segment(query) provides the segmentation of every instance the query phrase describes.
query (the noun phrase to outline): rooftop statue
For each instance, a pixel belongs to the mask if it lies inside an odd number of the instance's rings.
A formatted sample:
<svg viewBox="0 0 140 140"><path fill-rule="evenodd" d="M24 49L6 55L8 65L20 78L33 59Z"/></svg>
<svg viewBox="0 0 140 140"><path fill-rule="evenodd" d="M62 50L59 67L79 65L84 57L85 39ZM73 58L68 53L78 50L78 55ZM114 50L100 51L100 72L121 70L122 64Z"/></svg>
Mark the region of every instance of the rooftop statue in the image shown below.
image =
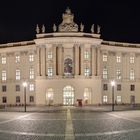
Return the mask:
<svg viewBox="0 0 140 140"><path fill-rule="evenodd" d="M40 32L40 30L38 24L36 26L36 33L39 34Z"/></svg>
<svg viewBox="0 0 140 140"><path fill-rule="evenodd" d="M84 26L81 22L80 29L80 31L83 32L84 30Z"/></svg>
<svg viewBox="0 0 140 140"><path fill-rule="evenodd" d="M68 7L65 12L62 16L63 21L62 22L59 26L59 27L58 31L63 32L78 32L78 25L73 21L74 17L74 15L72 14L70 9Z"/></svg>
<svg viewBox="0 0 140 140"><path fill-rule="evenodd" d="M57 28L55 24L53 26L53 31L56 32Z"/></svg>
<svg viewBox="0 0 140 140"><path fill-rule="evenodd" d="M91 33L94 33L94 23L91 27Z"/></svg>
<svg viewBox="0 0 140 140"><path fill-rule="evenodd" d="M43 23L42 28L42 33L45 33L45 27Z"/></svg>

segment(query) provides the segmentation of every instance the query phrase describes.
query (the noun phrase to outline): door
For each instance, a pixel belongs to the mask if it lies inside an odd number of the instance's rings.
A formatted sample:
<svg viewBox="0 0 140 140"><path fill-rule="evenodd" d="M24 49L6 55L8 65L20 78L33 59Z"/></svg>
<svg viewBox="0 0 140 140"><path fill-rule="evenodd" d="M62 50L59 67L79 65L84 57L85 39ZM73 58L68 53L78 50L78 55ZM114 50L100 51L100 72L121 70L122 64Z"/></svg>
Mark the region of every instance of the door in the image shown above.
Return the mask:
<svg viewBox="0 0 140 140"><path fill-rule="evenodd" d="M74 103L74 90L72 86L66 86L65 88L64 86L63 93L63 104L66 105L73 105Z"/></svg>

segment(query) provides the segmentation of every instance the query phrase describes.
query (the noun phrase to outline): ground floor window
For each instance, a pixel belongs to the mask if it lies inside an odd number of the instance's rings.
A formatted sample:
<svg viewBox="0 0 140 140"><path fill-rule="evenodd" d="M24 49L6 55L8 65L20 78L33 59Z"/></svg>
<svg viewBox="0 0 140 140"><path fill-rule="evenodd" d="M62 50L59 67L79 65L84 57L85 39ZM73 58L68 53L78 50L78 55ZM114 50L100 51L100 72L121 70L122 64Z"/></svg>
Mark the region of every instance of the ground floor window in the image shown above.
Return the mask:
<svg viewBox="0 0 140 140"><path fill-rule="evenodd" d="M103 96L103 103L107 103L107 96Z"/></svg>
<svg viewBox="0 0 140 140"><path fill-rule="evenodd" d="M49 88L47 91L46 96L46 100L48 105L49 105L53 104L53 96L54 92L52 88Z"/></svg>
<svg viewBox="0 0 140 140"><path fill-rule="evenodd" d="M20 103L20 96L17 96L16 99L16 103Z"/></svg>
<svg viewBox="0 0 140 140"><path fill-rule="evenodd" d="M65 88L64 86L63 93L63 104L66 105L73 105L74 103L74 88L71 86L66 86Z"/></svg>
<svg viewBox="0 0 140 140"><path fill-rule="evenodd" d="M117 103L121 103L122 99L121 100L121 96L117 96Z"/></svg>
<svg viewBox="0 0 140 140"><path fill-rule="evenodd" d="M7 103L7 97L2 97L2 101L3 103Z"/></svg>
<svg viewBox="0 0 140 140"><path fill-rule="evenodd" d="M30 102L34 102L34 96L30 96L29 100Z"/></svg>
<svg viewBox="0 0 140 140"><path fill-rule="evenodd" d="M84 93L84 103L86 104L90 104L91 102L91 88L85 88Z"/></svg>

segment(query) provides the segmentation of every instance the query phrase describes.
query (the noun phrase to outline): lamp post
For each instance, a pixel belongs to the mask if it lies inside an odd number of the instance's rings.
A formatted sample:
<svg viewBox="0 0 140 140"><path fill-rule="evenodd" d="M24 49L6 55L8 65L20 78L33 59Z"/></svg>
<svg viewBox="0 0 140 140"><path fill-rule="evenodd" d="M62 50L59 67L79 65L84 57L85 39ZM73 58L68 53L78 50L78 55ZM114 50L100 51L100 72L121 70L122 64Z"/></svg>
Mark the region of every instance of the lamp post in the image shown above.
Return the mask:
<svg viewBox="0 0 140 140"><path fill-rule="evenodd" d="M112 91L112 111L114 111L114 93L115 81L111 81Z"/></svg>
<svg viewBox="0 0 140 140"><path fill-rule="evenodd" d="M24 92L24 110L26 113L26 92L27 82L23 82Z"/></svg>

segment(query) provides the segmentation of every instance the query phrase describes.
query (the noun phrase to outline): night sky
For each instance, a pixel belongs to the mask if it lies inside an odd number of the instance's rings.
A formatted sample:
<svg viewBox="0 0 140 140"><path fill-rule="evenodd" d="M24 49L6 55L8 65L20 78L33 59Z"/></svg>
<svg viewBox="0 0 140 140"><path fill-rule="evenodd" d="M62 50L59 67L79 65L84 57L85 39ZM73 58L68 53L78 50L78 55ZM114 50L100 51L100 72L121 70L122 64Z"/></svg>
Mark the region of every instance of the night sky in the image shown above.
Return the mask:
<svg viewBox="0 0 140 140"><path fill-rule="evenodd" d="M124 42L140 43L140 12L139 3L127 2L128 3L118 2L113 1L109 2L110 1L105 2L98 0L43 0L28 0L28 2L19 0L6 0L0 3L0 43L14 42L17 41L31 40L35 39L35 33L36 24L40 25L45 24L46 28L46 32L52 32L52 28L53 24L59 25L62 20L62 13L64 13L66 8L68 7L71 9L75 16L74 20L79 26L81 22L85 25L85 32L90 32L91 24L98 24L102 26L101 33L101 38L105 40L119 41Z"/></svg>

